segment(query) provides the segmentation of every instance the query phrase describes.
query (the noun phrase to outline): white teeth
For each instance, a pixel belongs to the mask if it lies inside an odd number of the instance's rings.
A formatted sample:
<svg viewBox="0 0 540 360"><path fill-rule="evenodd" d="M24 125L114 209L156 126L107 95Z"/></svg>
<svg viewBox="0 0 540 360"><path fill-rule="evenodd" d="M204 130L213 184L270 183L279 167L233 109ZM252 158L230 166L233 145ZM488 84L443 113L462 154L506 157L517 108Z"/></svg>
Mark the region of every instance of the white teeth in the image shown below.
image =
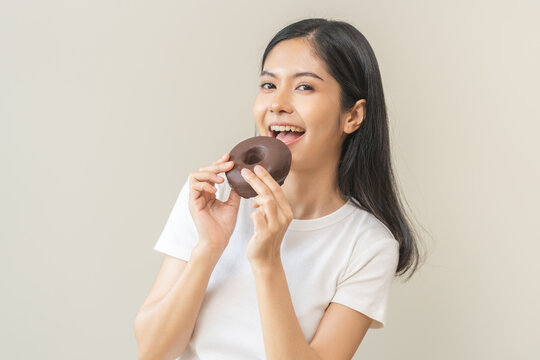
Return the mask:
<svg viewBox="0 0 540 360"><path fill-rule="evenodd" d="M288 131L301 132L305 132L305 130L301 128L294 126L280 126L274 125L270 127L271 130L276 131Z"/></svg>

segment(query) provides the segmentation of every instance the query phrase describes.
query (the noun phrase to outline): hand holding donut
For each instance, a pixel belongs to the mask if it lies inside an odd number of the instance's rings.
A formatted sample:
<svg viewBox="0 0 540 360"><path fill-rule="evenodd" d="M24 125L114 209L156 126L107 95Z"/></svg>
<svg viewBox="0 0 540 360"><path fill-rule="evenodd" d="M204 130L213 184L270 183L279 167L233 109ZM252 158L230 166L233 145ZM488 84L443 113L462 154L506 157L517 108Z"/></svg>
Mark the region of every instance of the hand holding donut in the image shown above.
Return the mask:
<svg viewBox="0 0 540 360"><path fill-rule="evenodd" d="M232 189L229 197L226 202L221 201L216 198L215 194L217 190L214 186L215 183L221 183L225 180L216 174L230 170L234 165L232 161L227 161L229 154L225 155L209 166L200 167L199 171L191 172L189 176L190 185L189 200L189 209L199 234L199 243L208 246L213 249L224 250L227 245L235 227L240 201L240 196Z"/></svg>
<svg viewBox="0 0 540 360"><path fill-rule="evenodd" d="M254 223L254 234L247 246L247 256L252 266L272 266L280 262L280 250L282 241L286 231L293 218L293 212L280 186L268 172L260 164L254 167L255 174L247 169L242 170L242 175L251 186L259 194L254 198L253 207L258 209L251 214L251 218Z"/></svg>

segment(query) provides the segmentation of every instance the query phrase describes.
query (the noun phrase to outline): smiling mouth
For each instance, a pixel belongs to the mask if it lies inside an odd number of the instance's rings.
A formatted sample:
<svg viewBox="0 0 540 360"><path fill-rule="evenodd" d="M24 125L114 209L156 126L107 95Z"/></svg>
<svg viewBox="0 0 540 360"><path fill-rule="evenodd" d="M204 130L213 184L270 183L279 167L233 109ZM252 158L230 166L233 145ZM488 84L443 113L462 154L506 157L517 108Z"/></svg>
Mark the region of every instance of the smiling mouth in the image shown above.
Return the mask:
<svg viewBox="0 0 540 360"><path fill-rule="evenodd" d="M300 132L298 131L292 131L282 130L284 131L274 130L270 129L270 136L277 139L281 141L288 146L298 141L305 135L305 131Z"/></svg>

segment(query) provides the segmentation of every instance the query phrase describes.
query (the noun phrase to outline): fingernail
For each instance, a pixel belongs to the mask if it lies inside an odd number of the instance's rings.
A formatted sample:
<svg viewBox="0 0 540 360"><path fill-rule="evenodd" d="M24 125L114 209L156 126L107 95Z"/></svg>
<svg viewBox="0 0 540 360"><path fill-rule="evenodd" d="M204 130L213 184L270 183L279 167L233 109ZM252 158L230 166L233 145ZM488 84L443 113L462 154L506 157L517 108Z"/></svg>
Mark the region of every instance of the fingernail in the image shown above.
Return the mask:
<svg viewBox="0 0 540 360"><path fill-rule="evenodd" d="M247 169L245 168L244 167L241 171L241 174L244 176L248 176L249 173Z"/></svg>
<svg viewBox="0 0 540 360"><path fill-rule="evenodd" d="M262 172L262 166L258 165L257 164L254 168L256 174L261 174Z"/></svg>

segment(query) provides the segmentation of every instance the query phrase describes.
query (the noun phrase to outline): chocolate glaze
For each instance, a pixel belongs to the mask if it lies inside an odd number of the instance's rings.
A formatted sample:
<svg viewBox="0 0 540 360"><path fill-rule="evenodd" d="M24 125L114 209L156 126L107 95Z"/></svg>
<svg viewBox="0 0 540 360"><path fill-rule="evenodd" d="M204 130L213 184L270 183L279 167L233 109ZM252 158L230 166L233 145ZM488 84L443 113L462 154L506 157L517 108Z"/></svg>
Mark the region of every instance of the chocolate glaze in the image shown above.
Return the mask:
<svg viewBox="0 0 540 360"><path fill-rule="evenodd" d="M250 198L258 195L256 191L246 182L241 174L242 168L247 168L254 173L255 164L261 165L269 172L279 185L282 185L290 170L292 155L288 147L281 140L267 136L255 136L242 141L235 146L230 152L230 161L234 161L234 167L225 173L230 186L235 191L244 198Z"/></svg>

